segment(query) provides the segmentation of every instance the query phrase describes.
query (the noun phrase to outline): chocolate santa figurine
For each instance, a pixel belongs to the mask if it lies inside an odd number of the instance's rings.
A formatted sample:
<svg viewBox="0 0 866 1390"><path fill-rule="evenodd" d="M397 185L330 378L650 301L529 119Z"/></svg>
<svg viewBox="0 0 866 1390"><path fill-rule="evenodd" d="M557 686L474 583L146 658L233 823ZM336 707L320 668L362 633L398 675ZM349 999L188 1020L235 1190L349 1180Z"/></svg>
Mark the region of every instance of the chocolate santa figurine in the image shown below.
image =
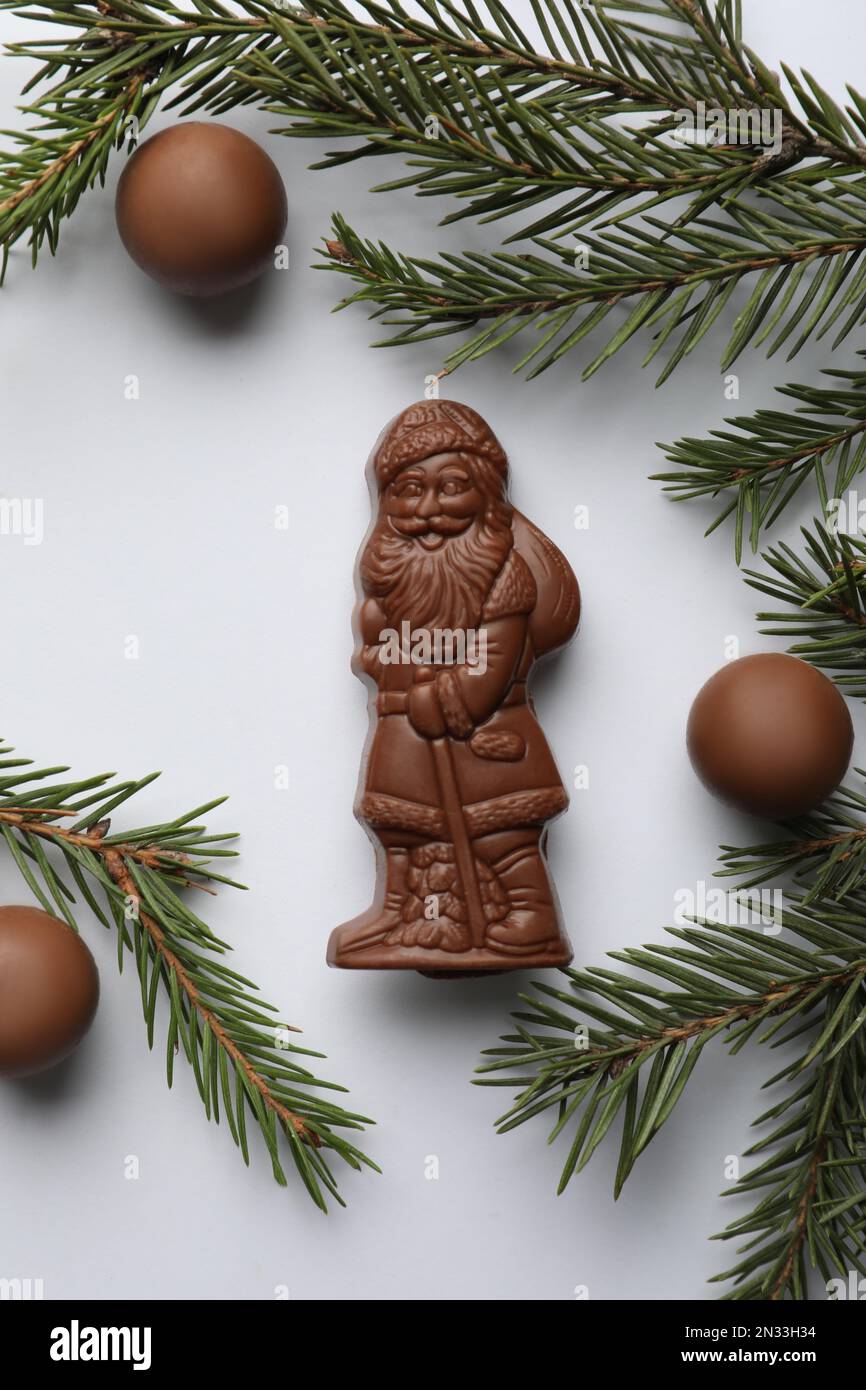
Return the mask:
<svg viewBox="0 0 866 1390"><path fill-rule="evenodd" d="M508 503L506 454L485 421L465 405L440 400L419 402L402 412L380 435L368 467L376 517L360 554L354 671L370 686L370 728L355 811L377 848L377 894L372 908L331 933L327 962L346 969L396 968L448 975L567 965L572 955L544 858L547 824L567 808L568 798L526 688L533 664L573 637L579 620L579 590L571 568L557 547Z"/></svg>

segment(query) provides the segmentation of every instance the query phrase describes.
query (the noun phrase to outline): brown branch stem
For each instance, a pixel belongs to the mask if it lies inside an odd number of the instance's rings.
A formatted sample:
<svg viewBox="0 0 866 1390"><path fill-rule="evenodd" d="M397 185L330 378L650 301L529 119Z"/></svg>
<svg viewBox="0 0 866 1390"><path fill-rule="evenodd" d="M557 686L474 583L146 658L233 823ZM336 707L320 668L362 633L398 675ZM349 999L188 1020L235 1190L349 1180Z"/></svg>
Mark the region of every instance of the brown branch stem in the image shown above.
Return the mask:
<svg viewBox="0 0 866 1390"><path fill-rule="evenodd" d="M3 807L0 811L0 823L53 842L87 849L104 858L109 849L118 851L124 858L131 859L147 868L159 870L167 860L180 866L190 865L189 856L152 845L119 844L107 846L103 843L105 831L95 827L87 833L77 833L58 825L31 819L35 815L56 815L69 813L55 810L32 809Z"/></svg>
<svg viewBox="0 0 866 1390"><path fill-rule="evenodd" d="M133 75L120 100L95 120L89 131L53 161L34 179L0 202L0 215L9 213L34 196L56 175L61 174L77 160L116 118L119 112L126 110L144 79L144 74L138 73Z"/></svg>
<svg viewBox="0 0 866 1390"><path fill-rule="evenodd" d="M595 1065L595 1070L608 1069L613 1076L622 1071L631 1059L656 1046L663 1040L672 1043L690 1040L715 1028L749 1020L772 1004L774 1012L780 1012L798 1003L818 987L845 987L858 978L866 980L866 959L854 965L807 980L798 980L778 987L767 993L675 1026L625 1042L621 1047L580 1053L580 1072L588 1070L583 1064L588 1060Z"/></svg>
<svg viewBox="0 0 866 1390"><path fill-rule="evenodd" d="M826 1152L827 1142L825 1133L821 1133L816 1139L813 1155L808 1165L802 1194L798 1204L793 1233L786 1256L770 1294L770 1301L779 1301L783 1299L796 1261L806 1239L808 1218L818 1182L819 1169Z"/></svg>
<svg viewBox="0 0 866 1390"><path fill-rule="evenodd" d="M465 320L469 323L510 313L526 316L569 306L579 308L586 304L605 301L613 305L630 298L662 289L673 290L692 284L716 282L788 264L796 264L813 257L821 259L863 250L866 245L866 234L861 238L806 246L769 256L751 256L715 265L707 264L699 269L679 272L667 277L652 277L636 280L623 289L601 286L593 290L569 291L557 296L535 299L523 297L513 300L494 298L460 302L412 284L411 291L414 301L423 300L437 308L447 309L452 317ZM404 284L379 274L354 256L341 241L325 240L327 256L373 284L404 290Z"/></svg>
<svg viewBox="0 0 866 1390"><path fill-rule="evenodd" d="M826 849L830 849L842 843L859 841L866 838L866 829L843 833L823 839L808 841L796 842L791 846L792 850L798 854L811 854L818 853ZM844 860L850 856L850 851L840 856L840 860Z"/></svg>
<svg viewBox="0 0 866 1390"><path fill-rule="evenodd" d="M824 436L818 441L786 455L759 464L753 469L743 468L736 470L732 475L732 481L737 481L754 475L756 471L764 472L799 463L823 453L866 431L866 419L861 419L848 429L829 436Z"/></svg>
<svg viewBox="0 0 866 1390"><path fill-rule="evenodd" d="M265 1080L242 1050L237 1046L213 1012L204 1002L198 990L181 962L167 944L164 932L155 919L140 906L140 898L137 887L119 847L103 847L103 858L107 871L114 882L126 896L138 904L138 919L147 932L161 961L167 970L174 972L180 988L202 1022L209 1030L217 1043L243 1072L251 1086L258 1092L265 1106L273 1113L283 1126L293 1129L300 1139L318 1148L322 1142L303 1118L293 1112L274 1096Z"/></svg>
<svg viewBox="0 0 866 1390"><path fill-rule="evenodd" d="M138 904L138 919L147 932L161 961L167 969L174 971L180 988L199 1017L236 1066L240 1067L265 1104L285 1126L291 1127L303 1141L319 1148L321 1141L304 1119L293 1112L273 1096L266 1082L249 1059L234 1042L212 1010L208 1007L184 966L167 943L165 934L157 921L141 907L139 892L128 866L129 860L155 871L164 869L166 860L179 865L190 865L189 857L151 845L140 846L129 843L104 843L110 822L104 820L84 833L73 832L59 825L33 820L38 815L67 815L72 813L62 809L4 807L0 812L0 824L58 843L87 849L99 857L113 882L130 898Z"/></svg>

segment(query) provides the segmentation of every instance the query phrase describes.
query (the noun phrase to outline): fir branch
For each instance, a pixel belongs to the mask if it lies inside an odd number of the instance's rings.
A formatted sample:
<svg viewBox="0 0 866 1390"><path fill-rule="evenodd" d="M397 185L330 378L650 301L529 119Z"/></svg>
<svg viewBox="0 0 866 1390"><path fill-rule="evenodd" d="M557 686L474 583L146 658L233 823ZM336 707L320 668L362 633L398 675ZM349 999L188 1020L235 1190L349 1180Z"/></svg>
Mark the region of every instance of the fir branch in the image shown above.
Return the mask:
<svg viewBox="0 0 866 1390"><path fill-rule="evenodd" d="M840 344L866 315L866 222L854 207L838 215L826 207L820 232L809 221L808 198L788 192L771 195L779 203L779 216L729 205L736 222L731 226L703 216L677 231L654 219L601 236L585 234L577 251L546 239L534 239L532 253L442 254L437 260L396 255L383 245L363 240L337 215L322 267L350 277L359 287L339 303L374 302L372 315L398 330L373 346L403 345L484 326L444 359L446 372L483 356L530 327L541 335L513 368L536 377L584 339L622 304L634 301L626 317L612 327L604 347L582 371L587 380L641 330L655 329L655 340L643 363L647 365L677 332L658 384L702 341L741 282L758 277L721 357L726 371L750 343L760 344L775 331L771 353L800 328L788 356L794 356L813 335L822 336L848 311L832 345ZM575 268L582 253L590 264Z"/></svg>
<svg viewBox="0 0 866 1390"><path fill-rule="evenodd" d="M866 1064L863 1029L858 1026L840 1051L837 1032L841 1026L848 1032L863 1012L866 999L862 988L847 997L834 990L826 1002L823 1018L826 1040L800 1086L759 1117L755 1125L778 1122L772 1133L745 1152L761 1160L722 1195L735 1198L757 1193L760 1199L750 1211L733 1221L714 1240L746 1240L737 1251L742 1257L734 1267L715 1277L713 1282L735 1281L725 1298L739 1300L808 1299L808 1266L817 1268L827 1284L853 1270L866 1274L862 1223L866 1208L866 1108L863 1101ZM805 1068L804 1058L798 1057L768 1084L797 1080Z"/></svg>
<svg viewBox="0 0 866 1390"><path fill-rule="evenodd" d="M53 781L66 767L36 770L5 746L0 747L0 835L35 898L46 911L63 917L77 932L74 887L104 926L116 929L119 969L131 951L139 981L149 1045L152 1049L160 994L168 1007L166 1058L168 1084L172 1084L175 1054L181 1046L193 1071L206 1115L219 1123L221 1104L231 1136L249 1164L248 1118L260 1129L278 1183L287 1185L280 1142L281 1133L299 1176L316 1205L325 1211L327 1195L344 1204L326 1156L329 1152L355 1169L377 1166L339 1131L358 1131L371 1121L321 1097L320 1091L345 1089L318 1077L298 1059L323 1057L289 1039L300 1030L277 1020L274 1007L259 998L256 985L221 962L229 948L188 905L183 890L217 883L242 887L216 869L215 862L234 855L231 833L209 834L199 819L222 803L220 798L168 822L112 835L109 815L145 788L155 777L111 784L111 773L77 781ZM52 845L68 871L64 876L44 848Z"/></svg>
<svg viewBox="0 0 866 1390"><path fill-rule="evenodd" d="M755 929L699 920L691 927L669 929L678 944L612 952L611 957L641 971L644 979L603 968L563 971L568 989L534 982L535 995L520 996L527 1009L514 1014L518 1031L501 1039L504 1045L487 1051L480 1083L520 1087L513 1105L498 1122L502 1133L554 1108L557 1113L549 1141L568 1131L573 1136L558 1189L562 1192L575 1172L583 1168L619 1116L623 1121L614 1189L617 1196L639 1156L670 1117L709 1041L724 1034L734 1054L751 1039L777 1046L796 1035L811 1034L807 1052L781 1074L787 1077L813 1067L809 1092L813 1108L827 1095L827 1069L836 1059L845 1067L862 1047L862 1022L866 1015L866 930L859 919L832 905L809 906L799 903L775 917L774 925L790 934L784 939ZM779 1268L752 1297L779 1297L782 1289L799 1286L800 1249L791 1238ZM803 1187L795 1221L812 1222L814 1205L826 1189L818 1182ZM863 1217L862 1203L845 1225Z"/></svg>
<svg viewBox="0 0 866 1390"><path fill-rule="evenodd" d="M840 787L822 806L811 813L787 824L785 835L772 841L746 847L722 845L720 859L723 866L716 874L720 877L736 877L739 890L747 890L780 878L793 879L800 891L799 902L808 906L820 901L846 904L852 911L859 907L859 895L866 895L866 795L852 787ZM866 777L866 771L855 769L859 776Z"/></svg>
<svg viewBox="0 0 866 1390"><path fill-rule="evenodd" d="M35 131L19 137L24 151L6 156L7 209L0 202L0 238L7 247L29 225L55 248L58 226L86 185L103 176L107 155L132 113L143 124L169 89L177 88L171 104L221 114L240 104L255 103L288 121L284 134L361 140L353 149L330 154L319 167L329 167L364 154L400 153L411 172L383 190L408 184L425 196L454 196L459 207L444 220L470 215L490 220L554 201L522 234L568 236L599 215L651 208L683 194L695 196L681 218L784 173L793 190L861 172L866 161L866 105L854 92L844 112L812 83L787 74L801 112L784 97L778 79L742 43L731 4L693 11L686 0L662 0L637 7L641 22L621 17L635 7L599 0L588 11L557 0L536 0L533 11L547 50L539 52L500 4L421 4L413 15L395 0L372 0L353 11L338 0L314 0L302 9L241 0L235 13L213 0L187 8L160 0L50 0L21 11L18 0L1 0L0 8L80 31L74 36L12 44L10 52L43 63L30 86L51 83L29 112L42 118ZM782 149L774 153L757 144L708 146L671 141L670 133L709 99L728 109L778 109L783 123ZM675 34L646 28L646 17L684 22ZM60 176L70 167L81 173L69 183ZM99 158L82 158L96 144Z"/></svg>
<svg viewBox="0 0 866 1390"><path fill-rule="evenodd" d="M791 385L779 388L779 393L796 403L795 411L759 410L755 415L727 418L730 430L712 430L708 438L683 438L673 444L660 446L675 470L652 475L676 501L731 494L705 534L713 533L732 513L735 517L734 538L736 562L741 561L745 536L756 552L763 532L774 524L807 479L814 476L820 496L829 510L830 498L841 499L866 464L866 368L853 371L828 370L823 373L837 383L830 387ZM825 473L835 468L832 485L828 485Z"/></svg>
<svg viewBox="0 0 866 1390"><path fill-rule="evenodd" d="M141 109L143 73L136 71L95 116L90 114L86 103L65 105L62 123L59 118L45 117L32 130L23 133L9 132L18 148L0 155L0 193L8 191L0 203L0 238L2 242L1 284L5 277L10 248L25 232L30 234L31 258L34 266L43 243L47 243L52 255L57 251L61 221L72 214L84 190L103 180L112 150L122 142L126 122Z"/></svg>
<svg viewBox="0 0 866 1390"><path fill-rule="evenodd" d="M49 0L24 13L65 27L67 35L11 46L42 65L28 88L45 88L24 111L34 124L0 163L0 244L29 234L34 260L43 244L55 251L62 221L105 171L133 116L142 128L159 103L219 115L245 103L273 112L285 134L354 141L321 161L328 168L365 155L400 154L407 174L379 187L456 200L445 220L530 215L520 232L530 249L421 260L363 240L337 218L325 265L355 282L352 295L397 329L393 343L464 334L443 370L477 358L531 328L539 335L517 365L535 376L608 321L606 342L584 371L589 376L641 330L655 333L646 361L667 350L662 380L702 341L740 286L751 289L721 359L727 368L749 344L795 352L812 337L835 331L834 347L866 320L866 101L851 89L844 109L809 75L783 69L787 88L743 42L737 0L599 0L587 11L566 0L534 0L546 52L539 53L502 5L423 1L412 15L396 0L372 0L352 10L337 0L287 10L244 0L231 13L217 0L182 7L163 0ZM782 920L793 940L705 922L674 932L678 945L616 954L649 979L604 970L568 971L569 992L541 984L491 1062L484 1083L523 1087L502 1129L557 1106L556 1133L574 1129L563 1187L623 1114L617 1189L673 1110L709 1040L724 1034L736 1050L751 1038L779 1041L782 1028L819 1033L796 1066L805 1076L794 1156L782 1146L774 1201L745 1219L767 1239L733 1271L737 1296L777 1297L803 1289L805 1257L829 1269L863 1245L862 1149L842 1148L835 1134L862 1125L864 937L860 871L860 801L846 791L784 844L739 852L728 868L762 882L771 865L795 872L809 891ZM245 1116L254 1115L281 1181L278 1129L315 1201L336 1192L322 1152L330 1148L354 1167L366 1159L334 1130L361 1128L363 1120L310 1094L323 1085L275 1044L253 987L215 960L225 949L184 900L185 889L220 880L209 859L228 852L189 817L119 837L108 834L106 816L144 784L104 787L105 779L45 787L0 777L0 833L38 899L71 920L72 890L45 853L52 842L86 901L135 955L150 1038L161 988L169 998L168 1065L182 1043L209 1113L222 1097L234 1137L246 1155ZM681 441L680 468L702 492L735 491L740 546L748 514L752 541L810 474L825 501L824 467L848 483L860 465L860 378L849 390L790 388L803 412L738 421L749 477L735 476L722 446ZM784 546L769 554L777 594L804 611L768 620L798 622L805 655L860 691L861 544L829 538L820 526L814 539L815 578ZM782 146L677 144L671 134L700 104L778 109ZM683 205L665 222L650 214L676 197ZM587 1048L574 1049L574 1027L588 1018Z"/></svg>
<svg viewBox="0 0 866 1390"><path fill-rule="evenodd" d="M326 264L359 283L350 300L372 300L401 330L392 341L403 343L479 327L445 362L444 372L482 355L531 326L541 334L518 364L536 375L577 344L623 302L630 310L584 373L592 374L643 326L657 331L648 361L677 335L661 379L703 339L739 283L758 277L722 360L727 367L750 342L778 330L773 350L804 321L793 351L847 314L835 341L840 342L866 314L866 233L861 194L866 107L854 94L846 112L789 74L803 114L785 105L778 78L742 45L735 10L725 1L712 10L677 0L640 5L603 3L586 13L540 0L534 12L550 52L538 53L502 7L422 6L419 18L396 4L371 0L360 17L337 0L315 0L304 10L282 11L246 0L235 15L209 0L188 11L167 3L54 0L26 14L84 27L77 36L11 46L14 53L44 61L33 83L52 83L31 108L42 124L24 136L0 179L0 237L5 251L29 227L34 258L45 238L54 251L61 223L86 186L99 179L131 116L143 125L170 88L186 112L254 102L288 118L287 134L361 136L361 145L328 157L325 164L398 149L413 170L404 180L424 194L453 194L460 214L492 218L553 199L557 206L532 224L532 252L421 262L363 243L339 220ZM665 142L675 119L709 97L733 108L744 101L777 105L785 121L785 159L741 147L708 148ZM689 190L697 195L674 228L649 216L581 242L594 258L590 273L575 270L575 248L565 240L624 201L632 218L634 195L651 194L641 211ZM652 18L683 21L692 34L646 29ZM741 195L760 184L768 207L757 212ZM644 123L623 132L620 117L629 111ZM724 204L725 223L705 215L713 202Z"/></svg>
<svg viewBox="0 0 866 1390"><path fill-rule="evenodd" d="M452 195L463 203L444 222L472 215L488 222L570 192L578 195L509 239L558 229L563 236L641 193L647 208L684 193L696 193L704 204L772 173L764 149L686 147L668 140L674 113L695 113L703 96L720 88L701 63L702 41L694 45L688 63L666 36L649 40L617 22L613 6L598 5L583 16L577 8L539 0L533 10L549 52L537 52L501 7L489 5L486 25L473 7L441 6L436 25L394 31L392 6L368 5L367 11L382 22L390 42L371 79L367 30L355 29L344 51L335 45L319 69L306 72L297 84L280 61L259 61L261 90L270 110L292 120L287 134L345 137L360 130L368 144L330 156L317 167L329 167L364 154L399 150L413 171L378 190L410 186L425 196ZM851 143L820 155L811 137L790 123L784 166L815 156L849 167L866 161ZM744 62L731 65L723 95L727 107L735 108L758 89ZM622 126L621 115L659 119ZM762 99L778 100L777 84ZM463 35L451 27L458 16Z"/></svg>
<svg viewBox="0 0 866 1390"><path fill-rule="evenodd" d="M802 557L784 542L768 549L762 557L768 571L744 571L749 586L790 607L791 611L760 611L757 616L763 633L797 639L790 644L789 651L829 673L847 696L866 700L866 537L836 529L847 501L840 481L847 487L851 480L847 466L837 478L835 495L829 497L820 468L816 476L829 525L814 520L813 531L801 527L808 556Z"/></svg>

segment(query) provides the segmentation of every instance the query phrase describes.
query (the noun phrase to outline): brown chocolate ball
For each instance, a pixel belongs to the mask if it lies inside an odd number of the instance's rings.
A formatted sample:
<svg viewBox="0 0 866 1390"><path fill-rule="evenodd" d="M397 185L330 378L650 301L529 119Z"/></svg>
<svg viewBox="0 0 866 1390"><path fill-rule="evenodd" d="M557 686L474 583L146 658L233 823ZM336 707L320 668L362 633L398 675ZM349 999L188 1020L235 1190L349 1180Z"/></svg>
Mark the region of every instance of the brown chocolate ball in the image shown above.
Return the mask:
<svg viewBox="0 0 866 1390"><path fill-rule="evenodd" d="M0 1075L20 1076L42 1071L58 1063L74 1050L89 1029L99 1001L99 977L93 955L78 935L64 921L33 907L11 906L0 909Z"/></svg>
<svg viewBox="0 0 866 1390"><path fill-rule="evenodd" d="M288 215L285 188L275 164L258 144L240 132L218 123L184 121L149 138L130 157L119 180L116 198L116 221L123 244L134 261L155 280L178 293L201 297L218 295L246 285L273 264L275 247L282 243Z"/></svg>
<svg viewBox="0 0 866 1390"><path fill-rule="evenodd" d="M790 820L810 812L838 787L848 767L853 747L853 726L846 702L835 685L812 665L783 653L766 653L742 658L723 667L700 690L691 708L687 730L687 747L694 769L707 788L721 800L745 812L775 820Z"/></svg>

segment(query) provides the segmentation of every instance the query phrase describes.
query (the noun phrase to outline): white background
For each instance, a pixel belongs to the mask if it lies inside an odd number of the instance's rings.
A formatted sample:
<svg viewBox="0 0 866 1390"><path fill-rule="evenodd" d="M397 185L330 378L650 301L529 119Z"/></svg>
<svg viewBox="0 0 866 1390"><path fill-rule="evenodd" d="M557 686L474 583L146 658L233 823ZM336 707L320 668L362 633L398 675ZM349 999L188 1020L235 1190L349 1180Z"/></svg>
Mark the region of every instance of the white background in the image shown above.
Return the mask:
<svg viewBox="0 0 866 1390"><path fill-rule="evenodd" d="M0 1088L0 1276L43 1278L46 1296L270 1299L281 1284L297 1299L571 1299L582 1284L592 1299L713 1298L704 1280L734 1260L732 1250L706 1240L736 1213L721 1197L726 1156L743 1153L752 1119L769 1103L759 1086L780 1064L779 1053L707 1054L677 1111L613 1204L613 1143L557 1198L554 1190L568 1144L547 1147L544 1120L499 1138L492 1126L511 1093L469 1085L481 1048L495 1044L526 976L438 984L414 975L330 972L323 958L330 929L368 906L373 884L373 852L350 812L365 729L365 691L349 672L353 557L370 518L362 466L382 423L417 397L441 361L435 346L371 352L372 329L360 308L329 314L345 282L309 268L335 207L360 231L411 253L490 245L496 230L436 227L448 205L366 190L401 167L378 160L328 174L308 171L321 146L267 134L269 118L246 109L228 119L260 139L280 166L289 193L292 266L240 300L198 306L158 290L127 258L115 233L112 202L120 155L105 190L87 195L62 235L60 254L31 273L23 242L14 253L1 304L2 494L45 499L45 543L0 539L3 607L0 732L42 764L69 762L81 776L112 767L125 777L166 770L118 825L169 818L219 792L232 795L212 823L244 832L238 870L250 893L225 892L212 904L211 923L236 946L235 961L328 1057L324 1074L351 1087L350 1103L379 1121L365 1142L384 1175L341 1173L349 1210L320 1215L295 1183L280 1191L260 1149L247 1173L225 1128L208 1127L184 1063L169 1094L163 1072L164 1015L154 1056L147 1049L134 970L118 979L112 938L82 910L81 927L100 964L104 993L94 1030L75 1058L51 1076ZM783 643L759 636L753 614L763 603L736 574L729 531L701 538L711 510L673 505L647 477L663 463L653 441L703 433L729 415L771 405L774 383L815 380L828 351L811 345L791 367L750 351L739 361L740 405L725 402L718 362L725 324L659 393L640 368L641 339L584 387L577 376L591 343L532 385L510 376L504 354L460 371L442 390L488 417L512 457L514 499L570 556L586 605L580 638L539 684L541 717L566 777L585 762L592 778L552 833L551 861L579 964L602 963L605 951L661 939L678 891L712 875L717 844L759 841L767 828L716 805L694 779L684 752L684 723L693 693L723 661L725 639L738 636L743 654ZM767 61L807 65L836 95L860 74L866 16L855 0L813 6L746 0L747 38ZM14 106L28 65L0 59L0 125L20 125ZM9 857L0 860L0 902L29 900ZM792 539L814 506L809 490L778 532ZM11 41L38 27L1 15L0 37ZM274 790L276 765L289 765L290 790ZM590 529L574 530L576 505L590 507ZM127 375L140 377L140 400L124 399ZM124 1179L126 1156L140 1159L139 1181ZM139 637L140 660L124 659L124 640ZM290 507L289 531L273 527L279 505ZM439 1181L424 1178L428 1155L439 1157Z"/></svg>

